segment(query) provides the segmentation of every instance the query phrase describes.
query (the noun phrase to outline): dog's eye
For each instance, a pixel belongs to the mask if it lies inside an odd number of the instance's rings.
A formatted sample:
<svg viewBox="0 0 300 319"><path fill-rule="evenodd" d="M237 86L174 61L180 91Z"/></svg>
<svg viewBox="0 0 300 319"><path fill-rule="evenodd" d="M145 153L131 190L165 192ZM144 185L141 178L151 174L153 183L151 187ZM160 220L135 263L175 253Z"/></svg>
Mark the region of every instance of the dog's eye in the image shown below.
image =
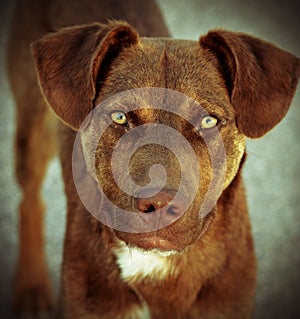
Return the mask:
<svg viewBox="0 0 300 319"><path fill-rule="evenodd" d="M125 113L121 111L115 111L111 113L111 119L112 119L114 123L118 124L123 125L127 123L127 118Z"/></svg>
<svg viewBox="0 0 300 319"><path fill-rule="evenodd" d="M218 119L210 115L203 117L201 121L201 128L203 129L207 129L212 128L216 126L218 122Z"/></svg>

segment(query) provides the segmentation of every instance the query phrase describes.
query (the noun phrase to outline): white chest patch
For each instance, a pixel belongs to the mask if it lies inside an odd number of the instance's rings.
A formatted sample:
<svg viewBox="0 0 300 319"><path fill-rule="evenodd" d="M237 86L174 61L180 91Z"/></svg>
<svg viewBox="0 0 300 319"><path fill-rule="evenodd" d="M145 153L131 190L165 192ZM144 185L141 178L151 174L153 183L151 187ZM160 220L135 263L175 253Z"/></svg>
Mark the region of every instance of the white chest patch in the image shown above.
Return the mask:
<svg viewBox="0 0 300 319"><path fill-rule="evenodd" d="M125 317L127 318L134 319L151 319L151 315L148 307L146 303L143 303L142 306L136 307L132 309L127 313Z"/></svg>
<svg viewBox="0 0 300 319"><path fill-rule="evenodd" d="M130 248L124 243L120 243L120 247L113 249L117 259L117 263L120 268L122 278L126 281L134 281L140 279L149 279L150 281L154 281L161 280L170 275L175 277L177 273L176 268L172 262L173 260L173 255L177 253L172 251L168 252L163 252L156 250L146 251L136 247Z"/></svg>

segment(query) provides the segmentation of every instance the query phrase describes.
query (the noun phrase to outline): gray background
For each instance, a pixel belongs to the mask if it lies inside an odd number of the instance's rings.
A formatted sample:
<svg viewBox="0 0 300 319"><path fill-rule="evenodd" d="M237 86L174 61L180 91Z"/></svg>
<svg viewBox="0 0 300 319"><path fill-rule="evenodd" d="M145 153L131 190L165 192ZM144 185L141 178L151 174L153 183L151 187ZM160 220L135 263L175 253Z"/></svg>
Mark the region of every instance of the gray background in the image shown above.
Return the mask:
<svg viewBox="0 0 300 319"><path fill-rule="evenodd" d="M247 187L249 207L259 263L259 271L255 318L300 318L299 298L300 294L300 275L299 271L300 261L300 219L298 208L300 203L299 188L300 143L299 142L300 98L298 90L288 115L275 129L259 140L248 141L248 158L244 174ZM266 39L300 56L299 25L300 2L291 2L260 0L252 1L222 0L196 0L180 1L158 0L173 36L177 38L198 39L199 35L207 32L211 28L220 27L251 33ZM13 170L14 161L13 150L14 119L15 113L12 97L6 78L5 67L5 51L6 37L13 1L7 2L1 1L0 6L0 117L0 291L0 318L11 318L9 310L13 275L17 254L17 207L20 196L15 180ZM60 176L60 168L56 159L51 164L43 190L49 210L46 218L47 232L47 252L55 287L58 287L65 217L65 203Z"/></svg>

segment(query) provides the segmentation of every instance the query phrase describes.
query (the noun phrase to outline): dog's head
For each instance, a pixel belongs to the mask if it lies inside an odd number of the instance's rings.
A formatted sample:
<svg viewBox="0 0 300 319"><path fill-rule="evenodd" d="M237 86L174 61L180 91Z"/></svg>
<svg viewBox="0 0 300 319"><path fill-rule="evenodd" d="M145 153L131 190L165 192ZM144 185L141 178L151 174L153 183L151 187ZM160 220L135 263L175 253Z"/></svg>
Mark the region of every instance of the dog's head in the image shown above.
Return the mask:
<svg viewBox="0 0 300 319"><path fill-rule="evenodd" d="M92 155L92 165L95 170L95 175L107 199L123 210L142 217L142 221L156 226L144 232L131 232L117 227L115 234L127 243L147 249L180 250L195 241L206 227L219 196L231 183L238 172L245 149L245 137L258 138L274 127L286 114L295 91L300 71L299 59L269 43L245 34L216 30L200 38L199 42L167 39L141 38L128 24L121 22L112 22L106 25L94 24L68 28L47 36L32 45L40 82L45 98L63 122L75 130L79 130L83 122L85 128L91 124L105 127L100 136L89 134L85 144L97 143L97 147ZM104 116L98 122L93 119L93 108ZM125 184L125 190L118 184L129 177L134 183ZM112 174L114 160L127 164L117 166ZM108 210L114 220L119 212ZM134 185L131 190L126 191L127 185ZM201 206L206 212L201 218ZM193 149L192 155L186 153L188 149ZM187 198L195 191L190 202ZM215 178L214 189L210 187ZM118 156L113 154L118 147ZM159 168L153 174L153 167ZM149 137L146 144L143 139ZM117 143L122 139L123 145ZM130 138L124 138L131 133Z"/></svg>

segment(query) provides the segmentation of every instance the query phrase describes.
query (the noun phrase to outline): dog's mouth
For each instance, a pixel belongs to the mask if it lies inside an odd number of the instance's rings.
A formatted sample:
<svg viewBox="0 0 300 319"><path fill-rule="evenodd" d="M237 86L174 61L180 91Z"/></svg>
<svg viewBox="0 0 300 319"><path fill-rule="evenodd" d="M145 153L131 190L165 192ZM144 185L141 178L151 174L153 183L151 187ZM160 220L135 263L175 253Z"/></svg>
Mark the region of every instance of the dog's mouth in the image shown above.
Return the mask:
<svg viewBox="0 0 300 319"><path fill-rule="evenodd" d="M173 242L167 239L164 239L157 236L152 236L150 237L141 239L140 241L136 243L136 246L142 249L147 250L152 250L154 249L162 252L173 251L180 251L182 247L180 247Z"/></svg>
<svg viewBox="0 0 300 319"><path fill-rule="evenodd" d="M164 239L158 236L153 236L146 238L142 238L139 240L133 240L131 239L130 241L119 238L117 240L121 240L124 244L130 248L138 248L146 252L154 252L158 254L163 256L174 255L183 251L185 247L181 247L175 243L167 239Z"/></svg>
<svg viewBox="0 0 300 319"><path fill-rule="evenodd" d="M192 226L187 227L184 222L182 222L179 220L172 225L163 229L150 233L126 233L114 230L114 232L118 239L125 243L129 247L137 247L143 250L148 251L152 251L154 250L163 254L170 253L178 253L184 251L186 247L192 244L199 239L204 236L208 229L215 215L215 211L213 211Z"/></svg>

